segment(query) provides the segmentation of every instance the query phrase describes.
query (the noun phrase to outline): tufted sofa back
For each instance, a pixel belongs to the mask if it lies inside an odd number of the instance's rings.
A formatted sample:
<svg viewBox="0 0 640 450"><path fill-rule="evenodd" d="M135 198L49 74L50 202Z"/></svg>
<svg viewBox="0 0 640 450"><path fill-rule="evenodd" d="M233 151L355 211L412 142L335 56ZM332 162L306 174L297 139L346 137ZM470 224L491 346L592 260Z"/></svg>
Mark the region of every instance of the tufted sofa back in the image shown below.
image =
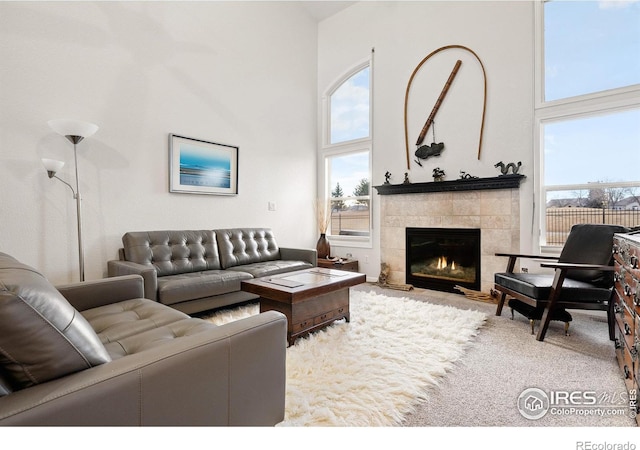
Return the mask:
<svg viewBox="0 0 640 450"><path fill-rule="evenodd" d="M217 242L213 230L167 230L162 231L128 232L122 237L124 254L126 260L146 265L154 266L159 276L218 269L221 268Z"/></svg>
<svg viewBox="0 0 640 450"><path fill-rule="evenodd" d="M226 269L234 266L261 262L280 259L280 251L273 234L271 230L267 228L235 228L233 229L223 229L215 230L215 232L218 243L222 268Z"/></svg>

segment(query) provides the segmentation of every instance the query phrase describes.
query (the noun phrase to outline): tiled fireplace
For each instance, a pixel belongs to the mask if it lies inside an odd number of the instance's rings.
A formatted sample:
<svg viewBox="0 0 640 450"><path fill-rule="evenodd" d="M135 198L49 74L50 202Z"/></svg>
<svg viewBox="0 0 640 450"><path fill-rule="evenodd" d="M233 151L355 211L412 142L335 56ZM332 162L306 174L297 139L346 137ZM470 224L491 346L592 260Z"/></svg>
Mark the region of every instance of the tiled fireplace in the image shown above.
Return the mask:
<svg viewBox="0 0 640 450"><path fill-rule="evenodd" d="M525 177L519 176L517 180L508 183L505 176L482 180L497 180L499 184L476 182L460 187L460 183L470 183L466 181L451 181L428 183L421 183L404 187L400 185L376 186L380 196L381 218L381 261L390 265L389 283L412 284L406 277L406 228L478 229L480 233L480 278L479 289L487 294L493 286L493 273L504 271L506 267L506 258L496 257L494 253L518 253L520 248L519 199L519 181Z"/></svg>

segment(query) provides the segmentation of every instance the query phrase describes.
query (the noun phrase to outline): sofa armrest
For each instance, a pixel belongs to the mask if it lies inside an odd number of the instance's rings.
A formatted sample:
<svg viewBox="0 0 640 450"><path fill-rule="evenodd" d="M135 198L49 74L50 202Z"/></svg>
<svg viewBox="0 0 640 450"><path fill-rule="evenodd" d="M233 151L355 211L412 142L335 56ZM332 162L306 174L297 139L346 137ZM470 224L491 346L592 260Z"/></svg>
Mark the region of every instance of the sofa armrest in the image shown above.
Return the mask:
<svg viewBox="0 0 640 450"><path fill-rule="evenodd" d="M153 300L157 300L157 272L153 267L128 261L111 260L107 262L108 276L113 277L125 275L139 275L143 277L144 281L144 297Z"/></svg>
<svg viewBox="0 0 640 450"><path fill-rule="evenodd" d="M83 311L89 309L131 299L144 297L144 291L143 278L139 275L129 275L89 281L79 282L56 286L56 288L69 302L73 307L79 311Z"/></svg>
<svg viewBox="0 0 640 450"><path fill-rule="evenodd" d="M39 426L59 425L74 426L165 426L184 425L255 426L274 425L283 420L285 400L286 316L270 310L264 313L167 342L163 345L131 355L55 380L18 391L0 398L0 425L14 426L18 425Z"/></svg>
<svg viewBox="0 0 640 450"><path fill-rule="evenodd" d="M280 255L282 260L303 261L309 262L313 267L317 267L317 249L306 249L288 248L284 248L280 247Z"/></svg>

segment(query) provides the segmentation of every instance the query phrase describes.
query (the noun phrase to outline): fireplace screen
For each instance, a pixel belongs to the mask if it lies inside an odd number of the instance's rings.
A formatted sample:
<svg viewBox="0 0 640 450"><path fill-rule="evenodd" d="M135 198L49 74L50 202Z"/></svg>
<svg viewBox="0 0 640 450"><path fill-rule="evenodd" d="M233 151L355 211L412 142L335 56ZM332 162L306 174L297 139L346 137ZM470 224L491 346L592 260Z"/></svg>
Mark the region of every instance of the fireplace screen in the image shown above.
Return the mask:
<svg viewBox="0 0 640 450"><path fill-rule="evenodd" d="M454 292L455 285L471 289L480 290L480 229L417 228L406 228L406 282L417 287L436 290Z"/></svg>

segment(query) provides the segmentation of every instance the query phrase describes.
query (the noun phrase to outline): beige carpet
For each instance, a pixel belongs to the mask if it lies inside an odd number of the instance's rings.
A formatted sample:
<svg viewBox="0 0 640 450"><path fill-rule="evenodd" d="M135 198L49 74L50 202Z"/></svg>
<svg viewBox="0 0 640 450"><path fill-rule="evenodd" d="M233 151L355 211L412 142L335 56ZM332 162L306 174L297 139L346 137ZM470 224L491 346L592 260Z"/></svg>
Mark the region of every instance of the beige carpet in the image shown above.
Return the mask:
<svg viewBox="0 0 640 450"><path fill-rule="evenodd" d="M526 419L518 412L517 401L523 390L533 387L546 391L596 391L599 406L608 411L619 407L626 409L626 390L615 356L613 343L608 338L606 315L602 312L570 311L573 317L569 336L565 336L562 323L553 321L544 341L539 343L531 333L528 320L516 313L513 321L509 308L504 308L502 316L495 316L495 305L468 299L462 295L415 289L408 292L397 292L371 285L356 288L377 291L389 296L400 296L487 313L487 321L480 332L456 367L414 412L407 416L401 425L409 427L480 427L508 426L513 427L623 427L636 426L625 410L623 415L583 415L579 413L560 415L548 414L537 420ZM618 430L611 434L621 439L625 436Z"/></svg>

